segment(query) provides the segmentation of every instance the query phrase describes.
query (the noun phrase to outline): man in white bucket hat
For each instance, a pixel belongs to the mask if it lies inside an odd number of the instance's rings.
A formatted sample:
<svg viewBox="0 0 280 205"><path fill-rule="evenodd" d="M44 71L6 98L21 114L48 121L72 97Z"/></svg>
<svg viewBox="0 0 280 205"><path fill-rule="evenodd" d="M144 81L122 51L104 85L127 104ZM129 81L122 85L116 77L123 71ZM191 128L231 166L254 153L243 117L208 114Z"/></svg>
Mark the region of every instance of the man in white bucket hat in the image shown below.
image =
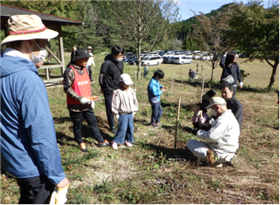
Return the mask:
<svg viewBox="0 0 280 205"><path fill-rule="evenodd" d="M67 190L69 182L65 175L61 162L61 158L57 142L53 119L50 111L46 89L43 82L39 77L35 63L41 62L47 55L46 47L49 40L57 36L58 32L46 28L41 19L35 15L14 15L9 18L7 24L9 35L0 44L10 43L10 47L5 52L1 54L0 68L1 72L1 129L1 165L8 175L15 177L20 188L21 197L18 203L29 204L40 204L49 203L51 195L55 188L59 190ZM64 202L66 201L66 193L65 195Z"/></svg>
<svg viewBox="0 0 280 205"><path fill-rule="evenodd" d="M214 165L218 167L222 167L222 163L227 162L232 162L235 153L239 146L238 142L240 133L239 125L236 119L231 110L228 110L226 101L220 97L211 98L209 106L205 109L212 108L212 113L216 113L217 119L213 122L212 126L209 131L201 130L193 130L193 134L203 141L191 140L187 141L187 147L198 159L202 161L206 161L212 165Z"/></svg>

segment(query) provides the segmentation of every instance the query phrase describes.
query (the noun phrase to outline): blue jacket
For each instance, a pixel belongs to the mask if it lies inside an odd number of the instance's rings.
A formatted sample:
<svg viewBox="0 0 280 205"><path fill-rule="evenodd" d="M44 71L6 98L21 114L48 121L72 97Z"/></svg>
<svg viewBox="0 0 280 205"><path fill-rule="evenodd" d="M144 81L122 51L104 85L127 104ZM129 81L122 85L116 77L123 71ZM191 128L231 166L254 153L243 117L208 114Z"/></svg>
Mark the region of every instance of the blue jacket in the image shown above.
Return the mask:
<svg viewBox="0 0 280 205"><path fill-rule="evenodd" d="M0 60L1 80L1 86L0 90L1 96L1 121L0 125L1 129L1 165L8 174L17 178L29 178L41 175L45 175L49 179L51 183L55 185L62 181L65 177L64 171L61 162L61 158L57 143L53 119L50 111L46 89L43 82L38 76L38 72L33 62L23 58L7 56L4 52Z"/></svg>
<svg viewBox="0 0 280 205"><path fill-rule="evenodd" d="M156 103L160 101L160 96L163 92L160 90L163 86L159 84L159 81L153 77L150 82L147 88L148 94L148 98L150 103Z"/></svg>

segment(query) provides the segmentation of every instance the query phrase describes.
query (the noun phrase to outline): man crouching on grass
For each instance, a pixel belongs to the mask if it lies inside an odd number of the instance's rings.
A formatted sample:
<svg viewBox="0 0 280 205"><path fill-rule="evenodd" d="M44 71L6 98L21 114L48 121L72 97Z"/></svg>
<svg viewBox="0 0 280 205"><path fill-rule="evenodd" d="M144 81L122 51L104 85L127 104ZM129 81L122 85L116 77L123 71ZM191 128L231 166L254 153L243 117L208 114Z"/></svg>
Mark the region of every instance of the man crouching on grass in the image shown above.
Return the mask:
<svg viewBox="0 0 280 205"><path fill-rule="evenodd" d="M213 97L210 101L209 106L205 109L211 108L213 112L217 113L217 118L209 131L199 130L193 130L193 134L194 134L200 139L204 141L190 140L187 143L187 148L201 161L205 161L208 163L217 167L222 167L222 163L227 162L232 163L235 153L239 146L238 143L240 132L239 125L236 119L231 110L228 110L226 102L223 98L219 97Z"/></svg>

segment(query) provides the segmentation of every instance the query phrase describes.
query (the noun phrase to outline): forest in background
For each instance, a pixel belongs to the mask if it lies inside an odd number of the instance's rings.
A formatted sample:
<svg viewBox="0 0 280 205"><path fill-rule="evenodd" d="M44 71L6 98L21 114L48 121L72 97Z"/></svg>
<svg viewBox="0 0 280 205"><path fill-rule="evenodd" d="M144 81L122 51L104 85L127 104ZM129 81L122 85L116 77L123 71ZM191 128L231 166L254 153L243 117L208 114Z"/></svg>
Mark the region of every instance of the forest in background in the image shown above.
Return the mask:
<svg viewBox="0 0 280 205"><path fill-rule="evenodd" d="M139 61L141 51L164 50L170 49L177 50L198 50L211 52L215 57L208 63L212 65L213 74L219 59L219 55L231 50L235 50L246 53L246 57L251 61L255 59L268 63L271 67L272 71L269 88L273 85L279 62L279 2L275 0L266 1L260 0L248 0L245 2L227 4L216 10L211 11L208 15L200 12L194 13L195 17L189 19L184 21L180 21L179 8L178 2L173 0L167 1L163 0L143 1L145 0L131 1L102 1L94 0L86 1L82 0L66 1L29 1L25 0L13 1L3 0L1 3L81 21L84 23L80 26L63 26L62 31L62 35L64 38L64 47L66 51L71 51L73 46L82 47L92 46L94 53L109 52L113 45L119 44L124 48L126 52L130 51L136 53ZM54 50L56 46L56 42L51 41L50 46ZM140 65L138 69L140 72Z"/></svg>

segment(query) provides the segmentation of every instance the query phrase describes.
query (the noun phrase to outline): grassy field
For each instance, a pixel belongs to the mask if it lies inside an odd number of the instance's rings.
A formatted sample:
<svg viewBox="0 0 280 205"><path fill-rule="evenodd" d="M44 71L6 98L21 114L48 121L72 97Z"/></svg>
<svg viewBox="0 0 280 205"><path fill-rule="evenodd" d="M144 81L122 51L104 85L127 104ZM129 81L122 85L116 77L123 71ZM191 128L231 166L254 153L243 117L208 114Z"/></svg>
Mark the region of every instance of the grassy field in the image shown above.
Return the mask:
<svg viewBox="0 0 280 205"><path fill-rule="evenodd" d="M62 163L67 176L71 182L69 189L67 204L102 204L106 203L123 204L133 204L137 203L152 204L190 204L222 203L231 204L263 204L268 203L279 204L279 130L274 128L279 126L277 96L273 91L265 92L265 88L269 83L271 69L267 64L256 61L251 63L241 64L242 59L238 59L241 68L250 74L244 81L244 89L238 90L236 96L244 105L244 120L239 140L240 146L238 153L238 164L234 167L226 165L221 168L214 168L197 161L185 148L187 140L197 138L186 130L192 126L191 119L195 105L198 101L201 81L188 81L187 76L189 68L196 69L196 60L193 64L183 65L169 65L149 66L150 72L147 76L152 77L152 72L158 68L164 70L166 76L160 83L170 88L162 97L163 116L161 121L163 125L156 130L150 126L151 107L148 102L146 88L150 79L142 79L136 82L137 96L140 108L135 117L135 124L139 129L135 134L135 145L129 149L121 145L117 151L109 147L98 149L85 121L83 127L83 137L90 150L86 153L82 153L74 140L71 121L66 105L66 98L61 86L52 87L48 88L50 108L54 119L57 138L62 158ZM14 204L18 202L19 191L15 180L2 175L1 180L1 204ZM94 110L98 120L98 125L102 134L110 142L114 136L108 130L104 101L98 101ZM105 56L100 54L95 56L94 81L92 88L94 94L100 96L98 81L99 68ZM177 108L179 96L181 100L180 119L178 134L177 149L174 151L174 140ZM211 75L211 68L205 62L199 61L199 72L208 79ZM205 84L204 94L211 88L216 90L217 96L221 96L219 83L212 82ZM134 72L138 67L125 65L124 72L130 74L134 81ZM218 81L221 74L221 68L216 68L214 80ZM175 79L171 93L171 81L174 68L175 70ZM279 89L279 74L273 88ZM201 64L205 68L201 73ZM57 74L58 70L51 73Z"/></svg>

